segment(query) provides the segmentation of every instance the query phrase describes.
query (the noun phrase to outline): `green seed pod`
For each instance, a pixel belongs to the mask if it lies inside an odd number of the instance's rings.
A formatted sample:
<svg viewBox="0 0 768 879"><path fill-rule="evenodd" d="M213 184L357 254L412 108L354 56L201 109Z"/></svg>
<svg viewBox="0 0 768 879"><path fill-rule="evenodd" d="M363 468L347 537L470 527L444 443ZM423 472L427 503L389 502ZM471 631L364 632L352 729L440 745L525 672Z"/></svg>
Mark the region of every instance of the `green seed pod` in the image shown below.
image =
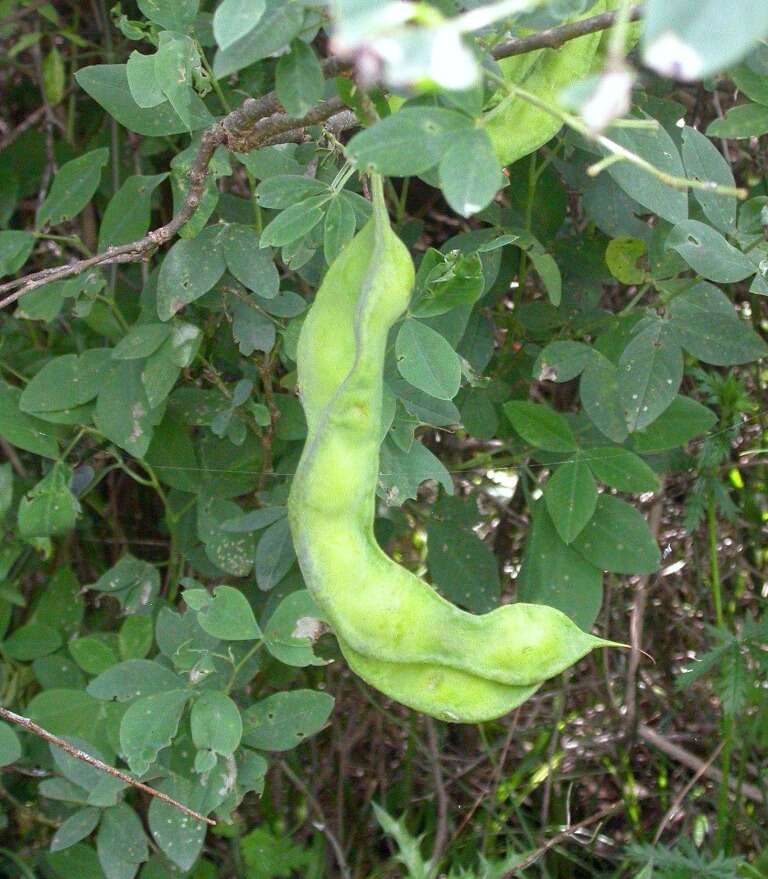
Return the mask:
<svg viewBox="0 0 768 879"><path fill-rule="evenodd" d="M289 518L297 554L309 590L328 619L352 668L379 689L404 703L446 720L471 721L497 716L520 704L545 680L563 670L594 648L609 643L585 633L561 612L548 606L517 603L480 616L467 613L444 599L426 583L387 557L375 541L373 526L378 466L384 361L389 330L407 307L415 275L409 252L389 227L380 178L374 177L374 216L331 266L303 327L298 348L298 384L308 423L308 436L289 496Z"/></svg>

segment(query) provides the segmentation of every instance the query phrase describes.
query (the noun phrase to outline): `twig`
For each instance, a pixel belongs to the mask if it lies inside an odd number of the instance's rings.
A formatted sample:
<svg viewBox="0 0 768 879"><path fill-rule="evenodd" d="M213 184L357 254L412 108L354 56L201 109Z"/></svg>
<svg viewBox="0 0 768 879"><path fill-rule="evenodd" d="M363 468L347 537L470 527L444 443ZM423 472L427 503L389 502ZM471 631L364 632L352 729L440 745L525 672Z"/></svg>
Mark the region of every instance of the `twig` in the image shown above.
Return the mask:
<svg viewBox="0 0 768 879"><path fill-rule="evenodd" d="M159 247L169 242L192 216L200 203L208 172L208 167L217 147L225 144L235 152L245 152L270 143L282 142L297 129L321 122L337 113L342 107L340 99L332 99L311 110L303 117L292 117L285 114L275 114L254 124L250 132L244 134L235 126L247 116L240 108L206 131L202 138L201 145L188 176L190 183L188 194L179 211L167 224L150 232L141 239L122 246L109 248L103 252L67 265L42 270L0 285L0 294L9 293L0 302L0 308L10 305L26 294L52 281L74 276L100 265L136 262L147 258Z"/></svg>
<svg viewBox="0 0 768 879"><path fill-rule="evenodd" d="M317 815L320 825L318 829L324 833L332 847L343 879L351 879L351 873L339 841L335 836L329 826L324 813L320 804L302 780L290 767L285 760L279 760L279 766L289 779L306 798L310 806Z"/></svg>
<svg viewBox="0 0 768 879"><path fill-rule="evenodd" d="M425 721L428 737L428 747L434 782L436 805L436 813L437 824L430 862L429 871L430 876L436 876L439 864L446 846L448 838L448 800L441 766L437 735L435 724L431 717L426 716Z"/></svg>
<svg viewBox="0 0 768 879"><path fill-rule="evenodd" d="M712 764L717 758L725 743L721 742L706 761L704 761L694 775L675 798L673 802L665 814L654 836L653 845L657 845L664 831L683 801L691 790L701 777L705 774Z"/></svg>
<svg viewBox="0 0 768 879"><path fill-rule="evenodd" d="M651 745L669 757L693 770L702 774L716 782L720 782L723 776L720 770L712 766L707 766L707 762L672 742L661 734L647 726L640 724L638 728L638 735L640 739ZM749 799L761 805L765 805L766 798L761 790L754 785L742 783L740 787L741 793ZM729 787L735 792L740 788L737 779L729 779Z"/></svg>
<svg viewBox="0 0 768 879"><path fill-rule="evenodd" d="M497 45L491 49L491 53L496 60L527 53L543 48L558 49L568 41L612 27L616 20L616 12L608 12L602 14L563 25L547 29L528 36L513 39ZM640 19L643 13L642 7L636 6L629 10L629 20L634 21Z"/></svg>
<svg viewBox="0 0 768 879"><path fill-rule="evenodd" d="M631 650L628 664L625 687L626 727L630 743L634 740L637 734L638 717L637 708L637 675L641 659L645 612L650 575L645 575L640 577L634 591L634 598L630 620L630 638ZM661 521L664 494L663 485L649 515L649 527L654 539L657 539Z"/></svg>
<svg viewBox="0 0 768 879"><path fill-rule="evenodd" d="M75 276L97 266L144 261L157 249L171 240L197 209L201 199L209 165L218 146L223 145L236 152L246 152L261 146L295 140L297 130L320 123L346 109L338 97L322 103L302 117L293 117L280 112L281 106L275 91L258 98L250 98L205 132L197 156L189 173L190 187L187 196L178 213L166 224L134 242L120 246L64 266L53 267L29 274L0 285L0 309L9 306L26 294L52 281ZM523 54L542 48L556 48L573 39L611 27L616 17L614 13L605 13L597 16L546 30L529 36L508 41L493 48L490 53L497 59ZM331 57L323 65L324 76L331 77L351 69L351 64ZM352 116L345 116L342 121L345 127L353 122ZM632 19L642 14L638 7L631 10Z"/></svg>
<svg viewBox="0 0 768 879"><path fill-rule="evenodd" d="M624 799L604 808L591 816L565 828L524 858L512 869L503 875L500 879L509 879L531 866L548 851L561 843L566 841L577 832L592 825L600 822L614 814L624 810L626 804Z"/></svg>
<svg viewBox="0 0 768 879"><path fill-rule="evenodd" d="M162 792L155 789L134 778L128 774L107 764L70 744L65 740L49 732L28 718L19 715L3 707L0 707L0 718L18 726L30 733L60 748L70 755L150 795L167 803L190 817L212 826L216 826L216 821L201 814L191 809Z"/></svg>

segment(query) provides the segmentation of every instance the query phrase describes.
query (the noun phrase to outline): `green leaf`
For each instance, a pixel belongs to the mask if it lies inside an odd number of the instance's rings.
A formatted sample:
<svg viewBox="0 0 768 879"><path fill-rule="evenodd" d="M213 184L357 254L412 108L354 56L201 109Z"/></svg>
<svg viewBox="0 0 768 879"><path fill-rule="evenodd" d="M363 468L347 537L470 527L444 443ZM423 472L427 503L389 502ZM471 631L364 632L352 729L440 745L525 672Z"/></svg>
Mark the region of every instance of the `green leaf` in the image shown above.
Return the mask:
<svg viewBox="0 0 768 879"><path fill-rule="evenodd" d="M118 661L117 654L110 644L100 635L96 634L77 638L69 642L68 647L70 654L80 668L88 674L97 675L115 665Z"/></svg>
<svg viewBox="0 0 768 879"><path fill-rule="evenodd" d="M107 760L113 752L113 748L106 733L106 719L114 714L112 705L95 699L82 690L66 688L51 688L37 694L27 706L26 714L45 729L57 735L81 739L90 743L104 754Z"/></svg>
<svg viewBox="0 0 768 879"><path fill-rule="evenodd" d="M194 43L190 38L182 34L167 32L161 32L159 36L159 46L154 58L154 69L156 81L162 92L190 132L194 129L194 112L196 103L199 99L193 88L193 68L200 64L200 57Z"/></svg>
<svg viewBox="0 0 768 879"><path fill-rule="evenodd" d="M557 608L567 615L586 632L590 630L599 612L603 598L603 575L601 570L588 562L572 548L562 541L547 512L544 502L540 500L534 503L531 510L531 524L525 548L521 570L516 581L518 601L548 605Z"/></svg>
<svg viewBox="0 0 768 879"><path fill-rule="evenodd" d="M333 709L334 699L329 694L312 690L301 689L276 693L256 703L245 711L243 743L252 747L269 751L285 751L293 748L324 727Z"/></svg>
<svg viewBox="0 0 768 879"><path fill-rule="evenodd" d="M167 100L154 108L141 108L131 96L125 64L109 65L98 65L82 68L76 72L75 78L79 85L119 123L134 132L151 137L159 137L187 132L187 127ZM193 130L199 130L212 124L214 120L201 100L195 96L192 101L191 119Z"/></svg>
<svg viewBox="0 0 768 879"><path fill-rule="evenodd" d="M621 400L619 394L619 376L617 368L604 356L596 351L591 351L592 355L584 369L580 383L580 394L585 413L596 427L607 437L617 443L623 442L628 436L627 426Z"/></svg>
<svg viewBox="0 0 768 879"><path fill-rule="evenodd" d="M225 49L217 52L214 62L214 75L219 79L227 76L262 59L270 56L283 49L293 38L298 36L304 23L304 10L300 4L287 3L282 0L266 0L264 10L256 25Z"/></svg>
<svg viewBox="0 0 768 879"><path fill-rule="evenodd" d="M388 506L400 506L409 498L416 498L420 484L427 480L434 480L442 485L448 494L453 494L454 489L452 478L440 460L420 442L414 442L409 451L404 451L387 438L381 446L380 455L380 470L377 494L384 499Z"/></svg>
<svg viewBox="0 0 768 879"><path fill-rule="evenodd" d="M185 689L175 689L143 696L132 703L123 716L120 726L120 738L121 750L132 771L140 775L144 774L162 749L170 745L176 734L183 710L190 696L190 692Z"/></svg>
<svg viewBox="0 0 768 879"><path fill-rule="evenodd" d="M594 474L600 481L609 486L623 492L636 493L655 491L659 488L659 481L653 470L640 458L629 450L618 447L599 447L589 449L589 457L585 458Z"/></svg>
<svg viewBox="0 0 768 879"><path fill-rule="evenodd" d="M148 616L129 616L123 622L120 628L118 636L119 651L122 659L127 660L134 660L143 659L149 652L153 643L153 619Z"/></svg>
<svg viewBox="0 0 768 879"><path fill-rule="evenodd" d="M51 839L50 851L55 852L69 848L89 836L99 822L101 810L91 807L85 807L70 815L61 825Z"/></svg>
<svg viewBox="0 0 768 879"><path fill-rule="evenodd" d="M24 411L33 414L73 408L87 403L97 395L103 376L103 371L109 360L109 349L92 349L82 355L69 354L54 358L46 363L26 386L19 400L19 406Z"/></svg>
<svg viewBox="0 0 768 879"><path fill-rule="evenodd" d="M694 220L688 220L674 227L668 235L666 246L676 251L697 273L710 280L720 283L734 283L755 274L757 267L747 257L734 247L717 231L704 223Z"/></svg>
<svg viewBox="0 0 768 879"><path fill-rule="evenodd" d="M12 659L22 662L28 662L54 652L62 645L63 641L61 634L53 627L37 622L31 622L16 629L3 644L3 652Z"/></svg>
<svg viewBox="0 0 768 879"><path fill-rule="evenodd" d="M276 586L292 566L296 558L287 517L281 518L268 527L261 537L256 548L255 563L255 571L258 587L264 591L268 591Z"/></svg>
<svg viewBox="0 0 768 879"><path fill-rule="evenodd" d="M682 155L688 177L703 182L713 182L720 185L734 188L736 184L729 164L709 139L692 127L686 126L682 134ZM705 189L692 189L693 195L700 205L706 217L717 227L727 233L734 231L736 224L737 200L736 195L724 195Z"/></svg>
<svg viewBox="0 0 768 879"><path fill-rule="evenodd" d="M118 360L142 359L148 357L156 351L171 334L171 327L168 323L151 322L138 325L131 329L112 350L112 358Z"/></svg>
<svg viewBox="0 0 768 879"><path fill-rule="evenodd" d="M252 227L238 224L229 224L224 227L220 240L227 267L233 276L245 286L263 298L272 299L279 293L279 275L270 250L260 248L258 235Z"/></svg>
<svg viewBox="0 0 768 879"><path fill-rule="evenodd" d="M141 458L145 455L151 442L153 429L162 419L163 412L161 408L151 408L141 377L142 365L141 361L114 361L112 369L103 377L94 415L96 426L106 437L134 456Z"/></svg>
<svg viewBox="0 0 768 879"><path fill-rule="evenodd" d="M137 0L138 6L142 13L153 22L169 30L183 31L194 22L198 12L199 0Z"/></svg>
<svg viewBox="0 0 768 879"><path fill-rule="evenodd" d="M371 169L388 176L409 176L425 172L440 161L453 142L458 133L473 128L472 120L456 111L432 107L407 107L383 119L353 137L347 146L347 156L362 170Z"/></svg>
<svg viewBox="0 0 768 879"><path fill-rule="evenodd" d="M565 382L574 379L583 372L591 358L593 353L590 347L581 342L565 340L561 341L557 340L549 343L539 354L533 369L533 377L539 381L545 381Z"/></svg>
<svg viewBox="0 0 768 879"><path fill-rule="evenodd" d="M646 276L646 271L639 263L648 250L645 240L629 236L621 236L611 240L608 244L605 254L605 260L609 270L614 277L623 284L632 285L642 283Z"/></svg>
<svg viewBox="0 0 768 879"><path fill-rule="evenodd" d="M167 179L168 173L147 176L137 175L129 177L111 199L104 213L99 231L98 250L103 251L110 247L115 247L130 243L143 237L148 230L150 225L152 200L154 192L159 185Z"/></svg>
<svg viewBox="0 0 768 879"><path fill-rule="evenodd" d="M44 94L48 104L52 107L60 103L63 98L65 90L66 76L63 58L55 45L46 56L42 65Z"/></svg>
<svg viewBox="0 0 768 879"><path fill-rule="evenodd" d="M677 223L688 218L688 197L686 192L671 188L649 172L628 162L618 162L609 166L608 172L622 189L633 199L651 211L673 223ZM642 158L657 169L673 176L684 177L685 173L678 149L671 137L660 124L651 129L631 128L614 128L611 132L611 139Z"/></svg>
<svg viewBox="0 0 768 879"><path fill-rule="evenodd" d="M625 574L650 574L657 570L660 560L659 549L642 515L633 507L624 501L611 495L600 494L594 516L573 543L573 548L589 562L602 570Z"/></svg>
<svg viewBox="0 0 768 879"><path fill-rule="evenodd" d="M346 200L338 197L332 199L329 203L324 222L324 258L329 266L353 236L356 228L356 218L354 210Z"/></svg>
<svg viewBox="0 0 768 879"><path fill-rule="evenodd" d="M313 650L313 644L323 631L322 622L323 616L306 588L286 595L270 616L264 630L264 643L271 655L284 664L295 667L306 667L312 665L325 665L328 661L317 656Z"/></svg>
<svg viewBox="0 0 768 879"><path fill-rule="evenodd" d="M408 318L402 323L396 338L395 349L398 370L404 379L417 388L439 399L450 400L457 394L461 383L461 362L459 356L444 337L427 325L413 318Z"/></svg>
<svg viewBox="0 0 768 879"><path fill-rule="evenodd" d="M266 8L266 0L252 0L246 4L239 0L222 0L215 10L213 21L213 30L215 39L220 49L225 50L249 33L259 22Z"/></svg>
<svg viewBox="0 0 768 879"><path fill-rule="evenodd" d="M246 866L248 879L274 879L274 877L288 877L296 875L308 875L315 857L311 850L295 844L290 837L282 833L273 833L265 824L251 831L239 840L243 858Z"/></svg>
<svg viewBox="0 0 768 879"><path fill-rule="evenodd" d="M81 509L78 501L69 488L72 478L72 469L61 461L55 463L50 472L27 493L21 500L18 511L18 525L21 536L27 538L59 536L66 533L73 528Z"/></svg>
<svg viewBox="0 0 768 879"><path fill-rule="evenodd" d="M12 445L38 455L53 459L58 457L58 442L49 425L45 422L21 412L19 408L20 390L9 386L0 381L0 435Z"/></svg>
<svg viewBox="0 0 768 879"><path fill-rule="evenodd" d="M244 595L239 590L229 586L222 585L214 588L213 597L203 610L198 615L198 621L205 632L217 638L231 641L256 639L262 636L250 605Z"/></svg>
<svg viewBox="0 0 768 879"><path fill-rule="evenodd" d="M550 517L563 541L569 545L584 528L594 513L598 498L597 490L588 466L581 458L560 464L546 484L543 495Z"/></svg>
<svg viewBox="0 0 768 879"><path fill-rule="evenodd" d="M477 213L490 204L503 183L501 167L487 131L480 127L456 132L439 165L440 186L450 207L463 216L468 217Z"/></svg>
<svg viewBox="0 0 768 879"><path fill-rule="evenodd" d="M156 54L143 54L135 50L129 56L126 66L126 74L131 95L136 104L143 109L153 108L166 102L166 98L156 78L155 67Z"/></svg>
<svg viewBox="0 0 768 879"><path fill-rule="evenodd" d="M328 196L319 196L294 204L282 211L266 226L261 235L260 242L260 247L288 245L301 238L314 228L323 218L322 203L328 200Z"/></svg>
<svg viewBox="0 0 768 879"><path fill-rule="evenodd" d="M321 66L311 46L300 39L294 39L290 45L290 51L279 58L275 73L275 84L278 98L288 113L297 116L301 116L322 99L325 82Z"/></svg>
<svg viewBox="0 0 768 879"><path fill-rule="evenodd" d="M16 273L26 261L32 251L36 239L32 233L19 230L2 230L0 234L0 277Z"/></svg>
<svg viewBox="0 0 768 879"><path fill-rule="evenodd" d="M255 192L256 200L261 207L279 210L285 209L312 196L326 196L330 199L332 194L328 184L315 178L302 175L283 174L268 177L260 182Z"/></svg>
<svg viewBox="0 0 768 879"><path fill-rule="evenodd" d="M680 342L692 355L709 364L727 366L751 362L768 354L768 346L748 323L742 319L728 298L717 287L701 281L685 292L675 297L669 305L671 324Z"/></svg>
<svg viewBox="0 0 768 879"><path fill-rule="evenodd" d="M213 690L202 693L193 705L190 718L192 738L196 749L207 749L224 756L231 756L239 745L242 737L243 725L239 710L233 701L223 693Z"/></svg>
<svg viewBox="0 0 768 879"><path fill-rule="evenodd" d="M135 611L150 604L158 593L160 585L160 577L156 568L147 562L126 554L110 569L103 574L89 589L110 594L117 598L126 610L132 609Z"/></svg>
<svg viewBox="0 0 768 879"><path fill-rule="evenodd" d="M242 355L248 357L256 351L270 352L274 347L277 337L275 324L266 316L259 311L255 302L251 305L239 299L233 304L231 311L233 319L232 324L233 337Z"/></svg>
<svg viewBox="0 0 768 879"><path fill-rule="evenodd" d="M157 798L152 798L148 811L148 825L153 838L166 857L185 873L193 867L201 852L205 839L206 827L202 822L192 819L173 806ZM202 798L199 792L201 788L188 780L173 774L171 778L164 779L156 786L159 790L177 801L197 810L201 808L200 802Z"/></svg>
<svg viewBox="0 0 768 879"><path fill-rule="evenodd" d="M9 461L4 464L0 465L0 521L10 509L13 499L13 486L14 478L12 466Z"/></svg>
<svg viewBox="0 0 768 879"><path fill-rule="evenodd" d="M64 164L55 175L49 193L37 211L36 224L39 228L49 223L55 226L77 215L91 200L100 182L101 172L109 157L109 149L101 148L89 152Z"/></svg>
<svg viewBox="0 0 768 879"><path fill-rule="evenodd" d="M445 597L474 613L485 613L498 606L500 598L500 585L497 559L490 547L485 543L469 527L463 527L462 523L450 519L443 521L433 518L427 525L428 556L427 560L432 582Z"/></svg>
<svg viewBox="0 0 768 879"><path fill-rule="evenodd" d="M571 428L564 416L546 406L526 401L512 400L503 405L503 410L517 432L526 442L535 447L549 451L562 452L575 451L577 447L576 440Z"/></svg>
<svg viewBox="0 0 768 879"><path fill-rule="evenodd" d="M153 661L142 659L132 659L113 665L102 672L89 683L86 690L90 695L98 699L125 702L146 696L171 690L179 690L185 682L170 669ZM149 617L137 617L136 619L143 619L151 621Z"/></svg>
<svg viewBox="0 0 768 879"><path fill-rule="evenodd" d="M11 726L4 722L0 722L0 766L6 766L16 762L22 755L22 746L17 734Z"/></svg>
<svg viewBox="0 0 768 879"><path fill-rule="evenodd" d="M208 558L220 569L235 576L246 576L251 570L253 565L255 542L253 536L248 534L234 534L223 530L221 526L223 522L240 513L240 508L231 501L220 499L213 499L206 502L198 502L198 535L205 545L205 551Z"/></svg>
<svg viewBox="0 0 768 879"><path fill-rule="evenodd" d="M133 879L141 863L147 859L149 855L146 838L139 817L131 807L124 803L119 804L104 810L97 836L97 854L106 879Z"/></svg>
<svg viewBox="0 0 768 879"><path fill-rule="evenodd" d="M715 119L708 127L706 132L708 136L732 139L759 137L768 132L768 107L761 104L748 103L732 107L723 118Z"/></svg>
<svg viewBox="0 0 768 879"><path fill-rule="evenodd" d="M196 238L179 240L175 243L166 256L161 266L157 284L157 312L160 320L167 321L182 308L198 299L210 290L218 281L227 268L220 244L220 227L213 226L205 228Z"/></svg>
<svg viewBox="0 0 768 879"><path fill-rule="evenodd" d="M49 852L45 857L46 862L54 871L57 879L105 879L104 873L101 868L96 853L93 848L80 842L63 852Z"/></svg>
<svg viewBox="0 0 768 879"><path fill-rule="evenodd" d="M740 60L756 42L768 36L768 8L751 0L735 0L728 6L727 15L719 0L702 0L693 9L687 0L650 0L646 7L643 40L643 61L663 76L691 81L705 78Z"/></svg>
<svg viewBox="0 0 768 879"><path fill-rule="evenodd" d="M655 420L675 399L682 380L683 370L683 356L677 337L666 322L655 320L637 334L622 353L618 366L619 392L624 409L627 425L630 432L643 429Z"/></svg>

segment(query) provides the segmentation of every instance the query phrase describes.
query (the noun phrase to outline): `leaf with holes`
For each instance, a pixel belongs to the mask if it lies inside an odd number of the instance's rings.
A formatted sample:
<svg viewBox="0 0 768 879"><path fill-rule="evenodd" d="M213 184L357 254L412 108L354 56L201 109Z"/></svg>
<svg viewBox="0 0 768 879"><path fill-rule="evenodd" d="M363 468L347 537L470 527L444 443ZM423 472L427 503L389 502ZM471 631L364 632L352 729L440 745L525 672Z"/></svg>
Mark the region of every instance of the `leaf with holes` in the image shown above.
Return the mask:
<svg viewBox="0 0 768 879"><path fill-rule="evenodd" d="M310 690L301 689L276 693L256 703L245 711L243 743L257 749L271 751L285 751L294 748L308 737L322 729L329 717L334 705L334 699L326 693Z"/></svg>
<svg viewBox="0 0 768 879"><path fill-rule="evenodd" d="M473 130L473 123L470 118L456 111L434 107L407 107L381 120L352 138L346 148L347 155L361 169L371 168L382 174L392 176L409 176L425 172L440 161L452 144L458 133Z"/></svg>
<svg viewBox="0 0 768 879"><path fill-rule="evenodd" d="M687 220L673 227L668 236L666 246L676 251L697 273L710 280L720 283L734 283L755 274L757 267L747 257L734 247L716 230L704 223L694 220Z"/></svg>
<svg viewBox="0 0 768 879"><path fill-rule="evenodd" d="M191 694L187 689L175 689L144 696L133 702L123 716L120 726L120 738L121 750L132 771L140 775L144 774L155 760L160 751L171 744L176 734L183 710Z"/></svg>
<svg viewBox="0 0 768 879"><path fill-rule="evenodd" d="M210 290L218 281L227 268L220 244L220 227L213 226L205 228L196 238L178 240L167 254L161 266L157 284L157 312L160 320L166 321L184 307L198 299Z"/></svg>

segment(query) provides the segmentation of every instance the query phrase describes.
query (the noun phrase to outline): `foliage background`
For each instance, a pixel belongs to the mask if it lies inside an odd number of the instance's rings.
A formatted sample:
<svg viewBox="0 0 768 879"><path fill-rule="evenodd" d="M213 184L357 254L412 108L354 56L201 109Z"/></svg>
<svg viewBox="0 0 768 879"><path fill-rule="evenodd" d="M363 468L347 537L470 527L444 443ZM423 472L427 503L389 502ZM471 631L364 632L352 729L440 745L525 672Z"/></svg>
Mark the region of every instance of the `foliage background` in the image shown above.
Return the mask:
<svg viewBox="0 0 768 879"><path fill-rule="evenodd" d="M405 28L397 4L140 0L120 5L2 1L0 83L0 451L0 617L4 722L0 727L3 875L112 879L193 877L606 875L756 877L768 874L765 825L766 683L766 299L768 200L763 136L768 130L768 12L754 2L613 4L559 0L519 13L508 4L438 3L410 6ZM478 727L441 725L384 700L347 671L331 637L296 637L296 624L315 612L296 566L283 506L305 431L295 387L295 345L303 316L330 261L367 217L365 167L387 174L391 215L420 267L411 311L392 336L376 534L394 557L475 613L512 599L550 603L631 649L592 654L505 719ZM79 760L15 722L8 709L218 822L214 829ZM575 75L573 28L605 12L588 69ZM560 64L563 105L537 87L536 64ZM543 136L512 161L497 146L534 131ZM543 54L540 33L553 26L565 42ZM477 8L492 12L482 27L458 27ZM527 116L504 129L499 103Z"/></svg>

